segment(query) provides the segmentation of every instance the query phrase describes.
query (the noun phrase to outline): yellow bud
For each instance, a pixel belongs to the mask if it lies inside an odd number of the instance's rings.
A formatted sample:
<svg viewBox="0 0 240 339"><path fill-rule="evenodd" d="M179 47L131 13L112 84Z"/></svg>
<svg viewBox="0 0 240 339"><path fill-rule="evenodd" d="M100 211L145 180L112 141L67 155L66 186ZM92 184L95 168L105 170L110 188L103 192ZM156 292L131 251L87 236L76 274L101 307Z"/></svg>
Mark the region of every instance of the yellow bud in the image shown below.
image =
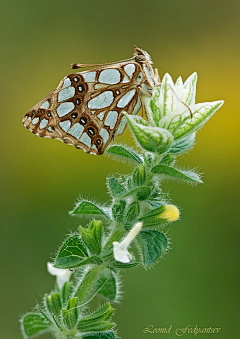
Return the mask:
<svg viewBox="0 0 240 339"><path fill-rule="evenodd" d="M161 212L161 219L166 219L166 220L171 222L172 221L176 221L179 217L179 211L177 207L173 205L165 205L165 210L162 214Z"/></svg>

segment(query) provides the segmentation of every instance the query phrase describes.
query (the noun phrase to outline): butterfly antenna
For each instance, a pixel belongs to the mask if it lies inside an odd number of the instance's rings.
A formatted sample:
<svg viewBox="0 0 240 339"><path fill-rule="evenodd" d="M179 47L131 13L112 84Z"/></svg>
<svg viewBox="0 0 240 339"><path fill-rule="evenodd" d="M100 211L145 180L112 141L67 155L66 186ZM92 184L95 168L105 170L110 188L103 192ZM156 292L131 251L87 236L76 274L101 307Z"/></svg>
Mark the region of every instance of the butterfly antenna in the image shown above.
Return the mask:
<svg viewBox="0 0 240 339"><path fill-rule="evenodd" d="M116 64L128 61L133 60L136 58L134 57L131 58L119 61L109 63L97 64L84 64L72 63L71 66L72 69L83 68L87 67L104 66L109 65Z"/></svg>

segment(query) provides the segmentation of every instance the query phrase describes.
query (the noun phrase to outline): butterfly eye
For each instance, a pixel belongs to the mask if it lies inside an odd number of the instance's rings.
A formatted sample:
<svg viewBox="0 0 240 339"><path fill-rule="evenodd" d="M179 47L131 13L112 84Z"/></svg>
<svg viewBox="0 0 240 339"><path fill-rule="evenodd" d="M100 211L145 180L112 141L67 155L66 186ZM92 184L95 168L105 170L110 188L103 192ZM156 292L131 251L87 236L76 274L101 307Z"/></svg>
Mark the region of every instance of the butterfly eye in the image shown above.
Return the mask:
<svg viewBox="0 0 240 339"><path fill-rule="evenodd" d="M85 117L81 117L80 119L80 123L84 125L87 123L87 119Z"/></svg>
<svg viewBox="0 0 240 339"><path fill-rule="evenodd" d="M83 86L78 86L78 91L81 92L83 91Z"/></svg>
<svg viewBox="0 0 240 339"><path fill-rule="evenodd" d="M47 114L48 117L51 117L52 115L49 111Z"/></svg>
<svg viewBox="0 0 240 339"><path fill-rule="evenodd" d="M74 82L78 82L79 80L79 78L78 77L74 77L73 80Z"/></svg>
<svg viewBox="0 0 240 339"><path fill-rule="evenodd" d="M101 140L99 139L95 142L99 145L101 144Z"/></svg>
<svg viewBox="0 0 240 339"><path fill-rule="evenodd" d="M74 113L70 116L75 119L76 117L77 119L78 114L76 113Z"/></svg>
<svg viewBox="0 0 240 339"><path fill-rule="evenodd" d="M91 135L94 135L95 133L94 129L91 127L90 128L89 126L88 131Z"/></svg>

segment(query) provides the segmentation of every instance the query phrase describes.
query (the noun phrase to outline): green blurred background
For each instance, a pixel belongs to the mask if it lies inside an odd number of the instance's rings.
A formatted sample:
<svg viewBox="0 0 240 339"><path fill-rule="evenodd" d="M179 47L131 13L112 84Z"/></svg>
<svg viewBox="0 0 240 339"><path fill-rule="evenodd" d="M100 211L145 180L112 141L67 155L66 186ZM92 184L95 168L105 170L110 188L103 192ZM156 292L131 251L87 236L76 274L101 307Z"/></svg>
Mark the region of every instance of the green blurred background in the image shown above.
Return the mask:
<svg viewBox="0 0 240 339"><path fill-rule="evenodd" d="M240 2L231 0L218 1L204 0L134 1L130 0L114 1L49 0L35 1L9 0L0 2L1 30L0 44L1 54L1 79L0 84L1 104L1 174L0 178L1 192L1 315L0 320L1 338L8 339L21 338L18 319L24 312L29 311L53 285L55 279L46 272L46 264L68 232L77 228L80 220L67 216L78 196L95 198L98 202L105 203L109 198L106 192L105 177L114 172L127 173L132 167L104 156L97 157L50 139L42 139L32 134L23 127L21 121L24 114L47 93L55 89L61 79L71 72L70 66L71 62L92 63L109 62L131 57L134 44L148 51L160 73L161 78L168 71L175 81L180 74L184 80L194 71L198 72L197 102L225 99L225 104L197 135L197 143L194 150L179 159L179 163L188 167L198 167L204 174L205 184L194 188L183 184L166 184L165 189L170 192L174 203L180 207L182 215L180 221L172 224L169 232L172 236L173 248L155 268L147 272L142 269L126 271L124 275L124 301L117 308L115 319L121 338L152 338L151 334L143 334L143 328L151 324L155 327L164 327L173 325L173 329L189 325L203 327L222 327L218 338L239 338L239 268L238 264L239 244L238 213L239 209L239 116L240 26L239 22ZM128 130L117 141L134 142ZM171 334L156 334L155 337L177 338L172 329Z"/></svg>

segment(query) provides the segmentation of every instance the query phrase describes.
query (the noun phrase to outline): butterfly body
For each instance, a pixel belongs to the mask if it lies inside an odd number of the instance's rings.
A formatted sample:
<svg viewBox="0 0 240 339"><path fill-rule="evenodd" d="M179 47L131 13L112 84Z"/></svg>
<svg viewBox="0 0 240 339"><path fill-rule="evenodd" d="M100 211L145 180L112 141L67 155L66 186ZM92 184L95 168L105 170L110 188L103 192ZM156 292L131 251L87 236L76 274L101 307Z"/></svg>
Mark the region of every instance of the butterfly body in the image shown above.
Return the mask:
<svg viewBox="0 0 240 339"><path fill-rule="evenodd" d="M126 112L129 114L137 114L142 105L141 95L151 95L154 86L158 83L158 79L151 66L151 58L146 52L135 47L136 52L131 61L120 62L97 68L87 71L70 74L62 79L57 89L50 93L31 109L27 113L23 119L23 124L34 133L42 137L46 137L60 140L67 144L72 145L88 153L99 154L103 153L113 138L122 134L126 127L126 119L122 113ZM74 63L73 68L78 67Z"/></svg>

